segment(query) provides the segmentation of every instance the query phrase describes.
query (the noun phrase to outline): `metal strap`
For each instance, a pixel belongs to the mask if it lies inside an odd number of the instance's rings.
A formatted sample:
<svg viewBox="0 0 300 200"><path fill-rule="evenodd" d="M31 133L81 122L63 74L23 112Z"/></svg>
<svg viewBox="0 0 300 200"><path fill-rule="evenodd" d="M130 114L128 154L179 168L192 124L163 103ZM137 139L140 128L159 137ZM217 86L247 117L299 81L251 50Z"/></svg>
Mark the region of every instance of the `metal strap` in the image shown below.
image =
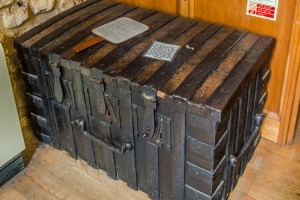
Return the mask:
<svg viewBox="0 0 300 200"><path fill-rule="evenodd" d="M161 148L163 148L163 144L164 142L162 137L163 137L162 133L163 125L163 120L160 116L158 119L158 121L155 132L153 137L154 137L156 144Z"/></svg>
<svg viewBox="0 0 300 200"><path fill-rule="evenodd" d="M105 100L107 104L107 112L106 112L108 120L112 123L116 123L117 121L116 116L113 109L110 99L109 100L108 96L105 96Z"/></svg>
<svg viewBox="0 0 300 200"><path fill-rule="evenodd" d="M133 146L128 140L124 142L123 143L121 147L115 146L115 145L111 143L107 140L100 138L99 138L95 136L91 133L86 130L84 121L80 120L76 120L75 122L80 126L83 133L85 135L95 142L99 144L116 153L121 154L126 153L124 152L132 150Z"/></svg>
<svg viewBox="0 0 300 200"><path fill-rule="evenodd" d="M253 147L257 146L258 142L260 138L259 129L263 120L263 119L265 116L265 114L257 114L255 119L256 123L256 127L255 128L251 134L248 140L243 146L239 154L235 156L236 155L230 155L230 162L233 167L239 166L238 165L238 164L241 160L241 158L249 151L246 151L250 148L248 147L255 146Z"/></svg>
<svg viewBox="0 0 300 200"><path fill-rule="evenodd" d="M150 137L150 139L153 135L155 130L155 125L154 112L156 109L156 98L151 96L147 95L144 94L144 104L146 107L144 115L143 126L143 137Z"/></svg>
<svg viewBox="0 0 300 200"><path fill-rule="evenodd" d="M60 67L59 67L57 62L51 61L49 61L50 66L53 74L54 80L53 79L54 85L54 94L55 98L58 102L62 102L63 96L63 91L61 81L60 79L61 75Z"/></svg>
<svg viewBox="0 0 300 200"><path fill-rule="evenodd" d="M92 79L93 84L95 91L96 99L96 103L97 111L101 114L105 114L106 110L106 106L104 96L104 85L102 77L101 78L93 76Z"/></svg>

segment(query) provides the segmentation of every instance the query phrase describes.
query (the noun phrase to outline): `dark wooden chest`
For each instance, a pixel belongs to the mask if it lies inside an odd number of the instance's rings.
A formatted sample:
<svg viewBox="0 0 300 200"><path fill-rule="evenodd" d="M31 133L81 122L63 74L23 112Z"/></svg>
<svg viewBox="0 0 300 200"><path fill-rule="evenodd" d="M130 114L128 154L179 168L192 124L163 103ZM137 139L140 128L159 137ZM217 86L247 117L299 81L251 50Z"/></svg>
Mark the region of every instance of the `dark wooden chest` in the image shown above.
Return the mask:
<svg viewBox="0 0 300 200"><path fill-rule="evenodd" d="M37 135L44 141L59 149L67 151L73 158L85 160L90 166L104 170L111 178L124 180L131 187L148 193L151 199L227 199L230 191L235 187L238 177L241 176L260 138L259 129L263 117L262 108L266 98L266 85L270 74L268 65L274 44L274 38L254 34L244 31L184 18L151 10L139 8L105 0L100 1L89 0L58 15L24 34L15 40L15 46L22 62L24 78L28 86L28 96L32 104L31 113ZM141 22L150 27L147 31L120 44L114 44L104 41L77 53L72 47L95 37L91 30L120 17L127 17ZM142 55L154 40L178 45L182 47L172 62L149 59Z"/></svg>

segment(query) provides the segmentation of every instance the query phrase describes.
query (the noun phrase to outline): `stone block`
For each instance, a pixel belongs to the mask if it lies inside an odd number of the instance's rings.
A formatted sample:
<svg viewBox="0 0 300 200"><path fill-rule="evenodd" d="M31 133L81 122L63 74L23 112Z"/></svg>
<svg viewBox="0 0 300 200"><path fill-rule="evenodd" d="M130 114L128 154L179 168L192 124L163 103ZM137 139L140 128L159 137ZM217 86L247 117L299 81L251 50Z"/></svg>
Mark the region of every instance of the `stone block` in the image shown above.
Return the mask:
<svg viewBox="0 0 300 200"><path fill-rule="evenodd" d="M50 11L53 9L55 2L55 0L30 0L29 4L31 9L35 15L45 12Z"/></svg>
<svg viewBox="0 0 300 200"><path fill-rule="evenodd" d="M80 0L66 0L64 1L58 1L57 4L58 4L57 6L59 11L61 12L74 6L84 1Z"/></svg>
<svg viewBox="0 0 300 200"><path fill-rule="evenodd" d="M23 23L29 18L28 9L28 2L26 1L21 1L23 2L19 2L15 3L8 8L4 9L2 15L3 22L5 27L8 28L14 28L19 26Z"/></svg>
<svg viewBox="0 0 300 200"><path fill-rule="evenodd" d="M13 0L0 0L0 8L6 7L7 6L13 3Z"/></svg>

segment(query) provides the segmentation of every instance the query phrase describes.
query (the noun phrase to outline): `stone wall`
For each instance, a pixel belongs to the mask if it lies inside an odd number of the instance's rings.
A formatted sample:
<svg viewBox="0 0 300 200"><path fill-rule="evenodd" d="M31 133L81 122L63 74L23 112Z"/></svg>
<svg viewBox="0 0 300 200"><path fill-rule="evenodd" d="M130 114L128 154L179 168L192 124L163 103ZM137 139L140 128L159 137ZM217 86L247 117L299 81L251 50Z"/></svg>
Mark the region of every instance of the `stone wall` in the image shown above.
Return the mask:
<svg viewBox="0 0 300 200"><path fill-rule="evenodd" d="M13 46L13 39L55 15L71 7L86 0L0 0L0 42L3 46L5 51L8 67L10 74L11 79L16 102L20 120L22 127L26 126L28 123L28 114L26 96L26 90L21 74L21 69L20 62L17 57L16 52Z"/></svg>

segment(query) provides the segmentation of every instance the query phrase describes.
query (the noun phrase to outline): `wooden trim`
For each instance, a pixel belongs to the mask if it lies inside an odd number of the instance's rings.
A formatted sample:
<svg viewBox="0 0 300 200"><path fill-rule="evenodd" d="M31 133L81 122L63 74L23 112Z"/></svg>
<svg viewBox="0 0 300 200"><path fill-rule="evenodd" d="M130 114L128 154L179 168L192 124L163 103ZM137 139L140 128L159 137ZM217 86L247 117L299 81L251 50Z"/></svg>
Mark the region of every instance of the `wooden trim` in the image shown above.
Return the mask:
<svg viewBox="0 0 300 200"><path fill-rule="evenodd" d="M178 8L180 16L191 18L194 18L195 16L195 0L179 0L179 8Z"/></svg>
<svg viewBox="0 0 300 200"><path fill-rule="evenodd" d="M300 70L298 70L298 75L296 87L297 89L295 94L295 98L293 102L291 118L292 120L290 122L290 127L288 133L287 144L292 144L295 136L296 130L296 126L298 118L299 107L300 95Z"/></svg>
<svg viewBox="0 0 300 200"><path fill-rule="evenodd" d="M281 102L279 115L280 119L280 124L278 137L277 142L280 144L287 144L291 143L294 137L296 120L297 120L297 113L299 105L299 96L300 94L299 79L300 49L299 47L300 43L300 9L299 0L297 0L297 6L295 10L295 16L293 30L291 36L290 50L289 55L286 72L285 76Z"/></svg>
<svg viewBox="0 0 300 200"><path fill-rule="evenodd" d="M261 134L262 138L264 138L271 141L275 143L277 143L277 139L278 137L280 124L279 117L276 113L268 111L269 110L264 110L263 112L268 116L265 118L261 127Z"/></svg>
<svg viewBox="0 0 300 200"><path fill-rule="evenodd" d="M195 0L189 0L189 16L190 18L194 18L195 16Z"/></svg>
<svg viewBox="0 0 300 200"><path fill-rule="evenodd" d="M188 0L180 0L179 7L180 16L185 17L189 17L189 5L190 1Z"/></svg>

